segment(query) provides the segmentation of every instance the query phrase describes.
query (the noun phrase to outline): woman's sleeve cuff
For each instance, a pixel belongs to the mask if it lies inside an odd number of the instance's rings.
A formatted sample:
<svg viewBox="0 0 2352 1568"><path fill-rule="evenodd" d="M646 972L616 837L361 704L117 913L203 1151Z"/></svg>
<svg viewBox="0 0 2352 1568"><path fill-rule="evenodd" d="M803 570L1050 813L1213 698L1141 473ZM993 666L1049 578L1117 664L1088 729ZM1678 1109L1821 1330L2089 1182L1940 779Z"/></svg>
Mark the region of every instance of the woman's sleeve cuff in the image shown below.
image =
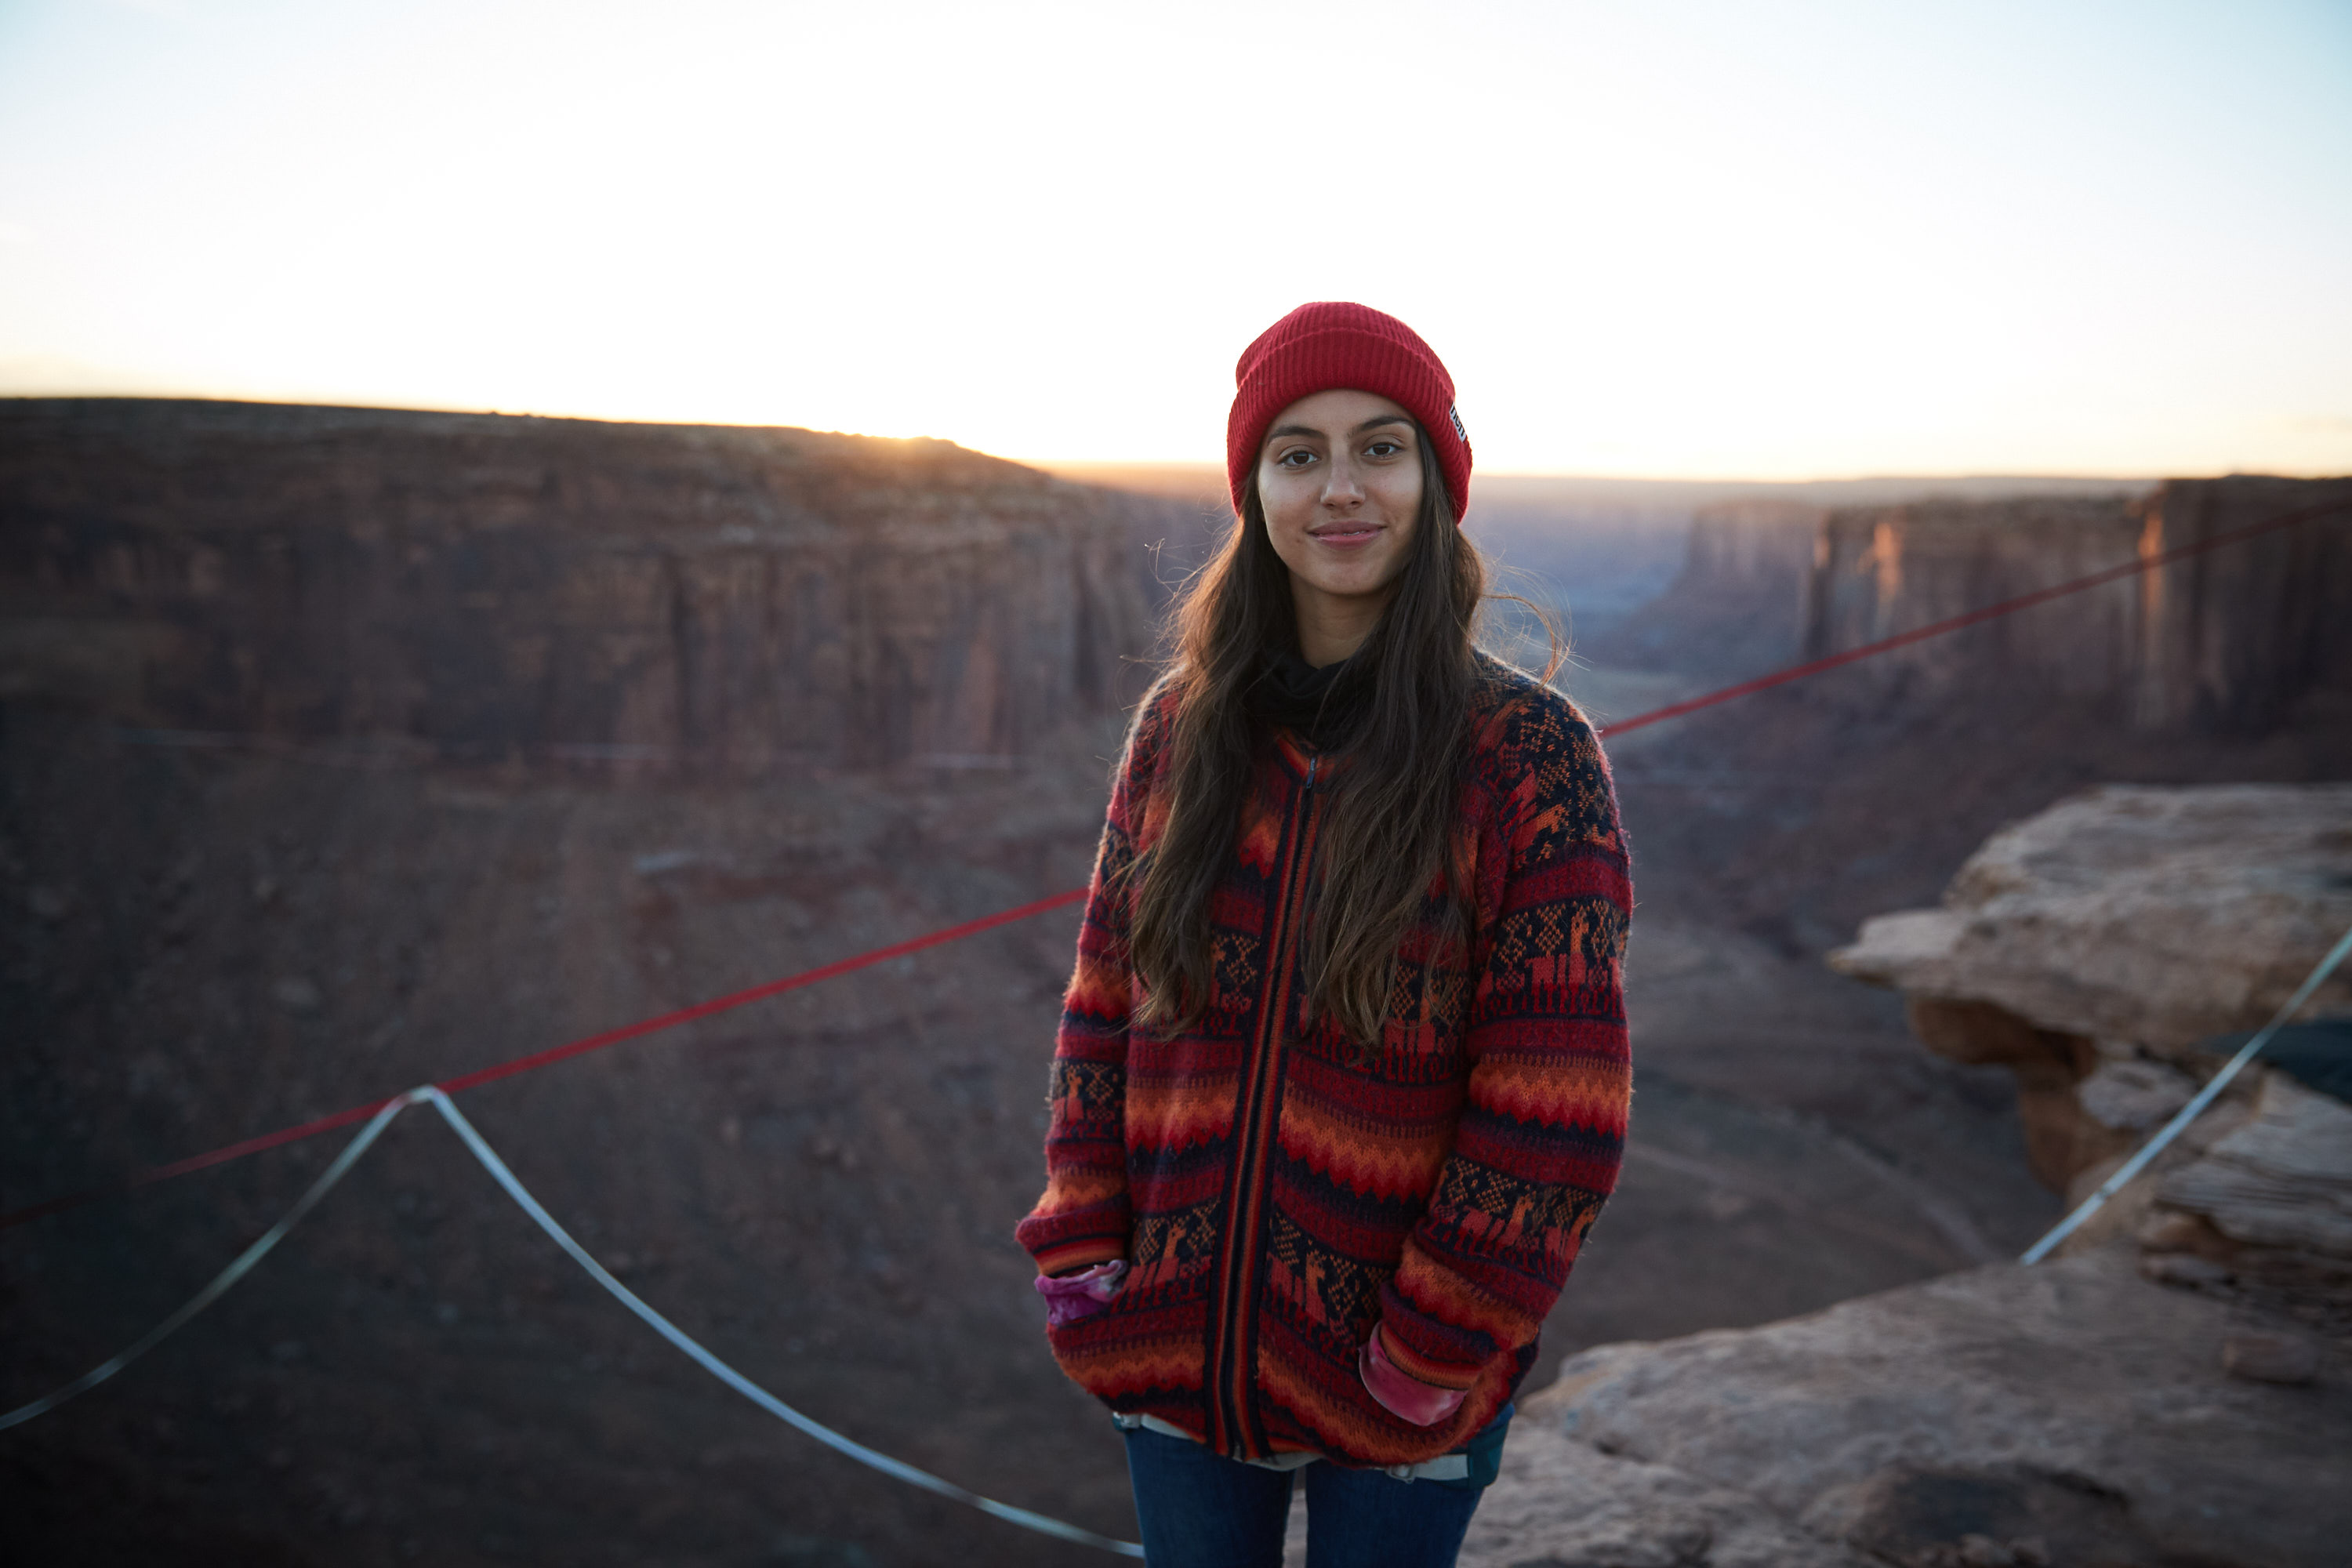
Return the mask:
<svg viewBox="0 0 2352 1568"><path fill-rule="evenodd" d="M1360 1352L1360 1374L1368 1392L1389 1412L1415 1426L1433 1426L1452 1416L1465 1399L1467 1390L1440 1388L1420 1382L1395 1367L1384 1351L1381 1330L1377 1326Z"/></svg>
<svg viewBox="0 0 2352 1568"><path fill-rule="evenodd" d="M1097 1264L1122 1259L1125 1252L1124 1238L1105 1237L1083 1237L1033 1249L1033 1258L1040 1276L1063 1275Z"/></svg>

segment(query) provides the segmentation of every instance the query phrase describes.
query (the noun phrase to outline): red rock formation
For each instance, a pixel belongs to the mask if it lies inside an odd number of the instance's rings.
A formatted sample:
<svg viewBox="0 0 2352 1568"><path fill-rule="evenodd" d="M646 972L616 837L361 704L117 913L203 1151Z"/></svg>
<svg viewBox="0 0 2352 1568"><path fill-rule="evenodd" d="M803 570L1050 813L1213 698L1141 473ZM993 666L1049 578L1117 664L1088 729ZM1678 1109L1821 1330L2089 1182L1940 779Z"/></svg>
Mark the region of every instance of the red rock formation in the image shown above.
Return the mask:
<svg viewBox="0 0 2352 1568"><path fill-rule="evenodd" d="M10 1089L0 1100L0 1206L14 1207L336 1108L803 970L1083 882L1098 832L1120 688L1150 633L1148 502L1071 484L935 442L363 411L98 402L0 405L0 981ZM664 1351L526 1231L458 1147L411 1113L337 1191L338 1221L315 1225L132 1377L11 1436L0 1507L31 1553L89 1561L344 1561L364 1538L436 1561L716 1561L776 1547L790 1560L1057 1563L1052 1546L823 1455ZM535 1074L468 1099L468 1114L594 1252L783 1397L943 1475L1108 1532L1132 1529L1115 1440L1051 1367L1013 1225L1034 1197L1043 1077L1073 940L1068 910ZM67 1381L138 1336L286 1209L337 1140L299 1144L8 1236L8 1405ZM122 744L129 729L220 731L222 749ZM807 766L1009 758L1017 767Z"/></svg>
<svg viewBox="0 0 2352 1568"><path fill-rule="evenodd" d="M2142 728L2199 727L2258 732L2279 723L2291 704L2316 688L2352 685L2352 481L2239 477L2217 480L2172 480L2148 495L2026 497L1991 500L1934 500L1902 506L1837 509L1825 518L1805 599L1805 651L1822 656L2298 510L2334 507L2332 514L2067 598L2062 607L2017 615L1902 649L1872 661L1881 679L1990 686L2020 699L2040 693L2102 700Z"/></svg>
<svg viewBox="0 0 2352 1568"><path fill-rule="evenodd" d="M2143 577L2133 719L2145 728L2189 722L2255 733L2273 726L2297 695L2318 685L2352 686L2352 479L2307 480L2239 476L2223 480L2168 482L2140 507L2143 559L2294 510L2329 507L2334 510L2309 523L2194 556Z"/></svg>
<svg viewBox="0 0 2352 1568"><path fill-rule="evenodd" d="M1825 518L1805 601L1805 652L1811 658L1836 652L2132 560L2143 529L2128 496L2032 497L1990 501L1936 500L1890 508L1839 509ZM2076 597L2064 613L2011 616L1882 656L1872 666L1890 680L1904 675L1949 683L2004 671L2074 697L2119 691L2129 682L2140 637L2137 584L2125 581Z"/></svg>
<svg viewBox="0 0 2352 1568"><path fill-rule="evenodd" d="M1066 717L1108 712L1134 695L1130 661L1150 637L1149 560L1138 543L1151 501L1076 485L938 441L895 441L781 429L638 426L487 416L138 400L40 400L0 405L0 695L169 729L429 750L446 756L653 763L696 775L761 777L794 763L870 764L919 756L979 763L1019 753Z"/></svg>

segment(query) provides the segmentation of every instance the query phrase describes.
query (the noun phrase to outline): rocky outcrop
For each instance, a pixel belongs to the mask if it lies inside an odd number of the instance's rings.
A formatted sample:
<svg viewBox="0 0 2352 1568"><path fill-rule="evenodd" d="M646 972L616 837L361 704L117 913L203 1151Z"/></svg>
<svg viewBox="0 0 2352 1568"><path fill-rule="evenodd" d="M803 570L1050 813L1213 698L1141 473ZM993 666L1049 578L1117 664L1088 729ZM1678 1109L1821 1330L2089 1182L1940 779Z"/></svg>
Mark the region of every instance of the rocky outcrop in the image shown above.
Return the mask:
<svg viewBox="0 0 2352 1568"><path fill-rule="evenodd" d="M1914 1030L1934 1051L1965 1062L2004 1064L2015 1073L2030 1160L2041 1179L2077 1203L2193 1098L2227 1054L2272 1017L2352 923L2352 784L2164 789L2115 786L2090 791L1993 836L1960 869L1939 908L1876 918L1829 962L1842 973L1902 990ZM2279 1071L2259 1062L2065 1244L2074 1249L2136 1237L2149 1278L2276 1310L2332 1332L2352 1329L2352 1108L2296 1080L2336 1083L2339 1063L2321 1041L2339 1026L2313 1025L2280 1038ZM2302 1006L2305 1020L2352 1016L2352 976L2337 971Z"/></svg>
<svg viewBox="0 0 2352 1568"><path fill-rule="evenodd" d="M1564 1435L1548 1421L1539 1421L1531 1405L1508 1438L1502 1476L1483 1499L1459 1561L1465 1568L1865 1568L1873 1560L1795 1524L1737 1487L1722 1485L1679 1468L1610 1453Z"/></svg>
<svg viewBox="0 0 2352 1568"><path fill-rule="evenodd" d="M1135 657L1149 647L1154 590L1144 542L1166 503L1073 484L938 441L895 441L780 429L645 426L484 416L142 400L32 400L0 405L0 697L203 736L494 759L650 765L693 776L759 777L804 763L867 765L920 757L982 766L1022 753L1057 722L1112 711L1136 695Z"/></svg>
<svg viewBox="0 0 2352 1568"><path fill-rule="evenodd" d="M2158 1191L2167 1206L2202 1216L2229 1239L2242 1245L2292 1248L2352 1262L2352 1107L2302 1088L2284 1074L2268 1076L2249 1121L2215 1142L2202 1159L2168 1175Z"/></svg>
<svg viewBox="0 0 2352 1568"><path fill-rule="evenodd" d="M1805 1564L2201 1564L2301 1568L2337 1563L2352 1518L2337 1467L2352 1438L2352 1392L2340 1354L2298 1335L2269 1335L2317 1369L2304 1386L2284 1387L2231 1371L2259 1351L2231 1308L2202 1297L2149 1287L2112 1250L2030 1269L2006 1263L1897 1289L1767 1327L1600 1348L1567 1363L1556 1385L1524 1401L1499 1479L1475 1519L1461 1562L1477 1568Z"/></svg>
<svg viewBox="0 0 2352 1568"><path fill-rule="evenodd" d="M2145 1270L2154 1279L2228 1297L2256 1297L2284 1303L2303 1321L2343 1335L2352 1331L2352 1106L2305 1088L2284 1072L2267 1072L2244 1117L2198 1140L2193 1158L2173 1162L2149 1194L2132 1205Z"/></svg>
<svg viewBox="0 0 2352 1568"><path fill-rule="evenodd" d="M2011 1067L2035 1172L2057 1189L2133 1145L2187 1100L2211 1063L2205 1043L2264 1024L2352 921L2352 785L2234 785L2185 789L2121 786L2096 788L1998 833L1961 867L1940 906L1867 921L1856 942L1830 955L1833 969L1904 993L1913 1029L1932 1049L1959 1061ZM2304 1017L2352 1013L2352 974L2337 973L2306 1003Z"/></svg>
<svg viewBox="0 0 2352 1568"><path fill-rule="evenodd" d="M2337 1473L2352 1434L2352 1109L2280 1073L2255 1070L2054 1263L1992 1264L1761 1327L1599 1347L1567 1360L1555 1384L1525 1399L1500 1478L1475 1521L1461 1561L1482 1568L1892 1563L1915 1568L2028 1564L2299 1568L2339 1562L2352 1511ZM2352 786L2096 789L1993 836L1955 878L1943 907L1873 920L1835 967L1905 991L1916 1028L1939 1053L2016 1070L2033 1160L2053 1184L2083 1188L2189 1100L2217 1060L2214 1036L2264 1022L2352 920ZM2322 990L2313 1011L2352 1012L2352 984Z"/></svg>
<svg viewBox="0 0 2352 1568"><path fill-rule="evenodd" d="M2152 494L1930 500L1899 506L1841 508L1826 515L1806 591L1805 649L1817 658L2290 513L2311 513L2310 521L2204 552L2068 597L2063 609L2029 611L1898 649L1870 661L1874 679L1998 689L2011 699L2045 694L2087 700L2145 728L2195 727L2259 732L2275 725L2306 692L2352 684L2352 479L2234 479L2168 481Z"/></svg>

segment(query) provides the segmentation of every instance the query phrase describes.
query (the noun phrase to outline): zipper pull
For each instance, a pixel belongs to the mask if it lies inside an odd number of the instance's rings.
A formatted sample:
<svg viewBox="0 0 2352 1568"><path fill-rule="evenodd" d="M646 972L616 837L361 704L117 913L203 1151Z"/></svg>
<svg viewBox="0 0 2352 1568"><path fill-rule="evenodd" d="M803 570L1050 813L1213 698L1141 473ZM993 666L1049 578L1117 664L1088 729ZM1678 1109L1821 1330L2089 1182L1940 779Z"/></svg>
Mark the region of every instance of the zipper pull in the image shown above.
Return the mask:
<svg viewBox="0 0 2352 1568"><path fill-rule="evenodd" d="M1320 752L1310 753L1309 765L1303 787L1303 792L1311 793L1314 786L1317 773L1319 767Z"/></svg>

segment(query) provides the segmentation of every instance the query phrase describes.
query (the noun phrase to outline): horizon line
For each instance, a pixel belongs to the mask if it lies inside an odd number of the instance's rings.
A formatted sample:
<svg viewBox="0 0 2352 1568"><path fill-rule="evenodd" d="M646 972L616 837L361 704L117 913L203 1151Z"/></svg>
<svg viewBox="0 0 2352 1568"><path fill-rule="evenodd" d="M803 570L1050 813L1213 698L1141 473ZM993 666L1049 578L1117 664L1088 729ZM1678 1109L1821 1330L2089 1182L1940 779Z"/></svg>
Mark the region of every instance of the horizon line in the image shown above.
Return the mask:
<svg viewBox="0 0 2352 1568"><path fill-rule="evenodd" d="M1222 478L1223 463L1209 458L1041 457L992 450L938 435L900 435L766 421L719 419L651 419L423 402L394 403L276 397L218 393L0 390L0 402L180 402L401 414L447 415L659 427L793 431L882 441L944 443L971 453L1052 473L1063 469L1155 469L1200 473L1206 478ZM2059 480L2151 486L2170 479L2269 477L2301 479L2352 478L2347 470L2186 467L2134 473L2044 467L1822 472L1773 476L1745 472L1611 471L1581 468L1542 468L1519 467L1477 470L1482 479L1706 486L1791 486L1947 480Z"/></svg>

